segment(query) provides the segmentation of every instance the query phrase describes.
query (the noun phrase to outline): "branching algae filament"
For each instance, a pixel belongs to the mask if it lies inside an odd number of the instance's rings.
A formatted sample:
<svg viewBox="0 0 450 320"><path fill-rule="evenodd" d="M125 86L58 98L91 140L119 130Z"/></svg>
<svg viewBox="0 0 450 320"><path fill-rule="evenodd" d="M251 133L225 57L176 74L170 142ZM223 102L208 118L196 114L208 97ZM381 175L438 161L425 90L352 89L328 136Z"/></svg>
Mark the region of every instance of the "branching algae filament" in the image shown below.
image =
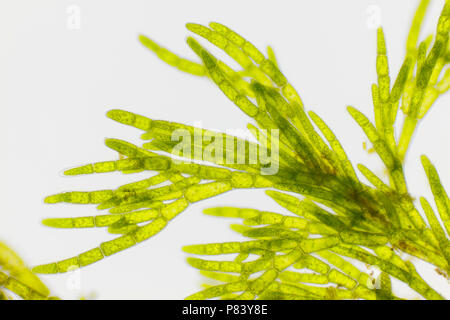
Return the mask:
<svg viewBox="0 0 450 320"><path fill-rule="evenodd" d="M415 268L401 253L405 253L434 265L442 276L450 274L450 203L435 167L425 155L421 159L438 211L434 212L428 200L420 197L420 209L409 195L404 173L404 160L415 128L439 96L450 89L449 60L450 1L446 1L437 24L435 36L418 43L420 27L429 1L423 0L419 5L408 36L404 61L395 78L390 75L386 43L382 29L378 29L376 61L377 83L372 85L374 123L354 107L348 107L348 111L367 137L383 163L389 176L389 184L384 182L366 166L359 164L354 168L335 134L315 112L306 110L298 93L279 69L273 50L269 47L266 56L247 40L226 26L214 22L206 26L189 23L186 29L221 49L238 63L242 70L234 70L213 55L192 36L186 42L201 61L196 62L181 58L143 35L139 37L140 42L165 62L181 71L212 80L226 96L251 119L248 129L253 133L257 142L172 122L151 119L123 110L110 110L106 116L118 122L142 130L142 147L117 139L106 139L105 144L125 158L89 164L64 171L66 175L80 175L118 171L126 173L149 171L149 177L114 189L85 192L68 192L47 196L45 203L96 204L104 213L97 216L49 219L42 221L45 225L57 228L106 228L117 237L79 255L61 261L33 267L35 273L63 273L74 267L84 267L155 236L192 203L240 188L265 188L268 196L292 213L286 214L235 207L212 208L205 210L205 214L221 217L241 218L243 223L230 226L245 237L248 241L188 245L183 250L190 254L210 256L232 255L228 261L188 257L188 263L215 282L187 298L196 299L400 299L391 289L391 277L401 280L425 299L442 299L442 295L424 281ZM266 157L249 157L251 149L277 155L276 170L267 175L264 170L269 164ZM180 128L190 135L195 131L201 139L191 139L181 148L174 136ZM375 284L372 276L358 267L354 260L376 267L382 271ZM394 129L400 117L404 119L400 136L396 138ZM238 152L224 143L228 139L242 146ZM268 137L273 129L280 135L275 139ZM203 160L212 164L195 163L187 160ZM371 184L366 184L357 177L363 175ZM185 162L174 158L182 152ZM236 155L245 155L244 161L237 161Z"/></svg>

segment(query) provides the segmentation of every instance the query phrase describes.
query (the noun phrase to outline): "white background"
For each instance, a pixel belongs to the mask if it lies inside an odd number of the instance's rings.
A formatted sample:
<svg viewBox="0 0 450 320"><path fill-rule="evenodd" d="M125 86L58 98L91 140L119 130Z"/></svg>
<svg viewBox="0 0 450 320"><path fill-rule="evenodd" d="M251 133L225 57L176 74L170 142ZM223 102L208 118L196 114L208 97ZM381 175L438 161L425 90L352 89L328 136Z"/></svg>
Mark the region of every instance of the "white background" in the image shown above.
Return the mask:
<svg viewBox="0 0 450 320"><path fill-rule="evenodd" d="M192 124L201 121L204 127L225 130L245 127L248 120L209 80L184 74L164 64L138 42L137 35L142 33L183 56L196 58L184 42L188 33L183 25L187 22L207 23L211 21L221 22L236 30L261 49L271 44L277 55L281 69L299 92L307 107L324 118L340 139L354 163L363 162L378 173L383 173L378 158L363 150L364 135L345 110L350 103L372 118L370 86L375 80L376 30L372 28L368 8L379 7L381 22L385 30L392 75L397 72L404 56L406 35L418 0L376 1L357 0L335 1L121 1L1 0L0 5L0 107L1 176L0 191L0 236L31 265L51 262L74 256L112 238L105 230L57 230L41 226L42 218L93 215L97 212L94 206L68 205L44 205L43 198L47 195L63 191L113 188L140 177L111 174L65 178L61 171L73 166L90 162L117 159L117 155L103 145L104 137L113 137L137 143L140 132L107 119L104 113L118 107L154 118ZM42 277L54 293L64 298L94 297L106 299L181 299L199 289L203 278L185 262L186 255L181 250L182 245L239 239L228 227L228 221L203 215L201 209L219 205L236 205L284 212L261 191L233 191L193 205L155 238L81 270L79 288L71 286L71 275L53 275ZM406 173L413 197L423 195L431 199L419 158L420 154L427 154L437 167L445 186L450 187L449 150L448 146L450 110L448 94L434 106L419 128L408 155ZM450 298L450 285L430 268L421 263L419 271L441 292ZM422 38L433 30L444 1L433 1ZM73 4L80 9L80 29L67 28L68 10ZM400 285L397 292L404 297L418 298Z"/></svg>

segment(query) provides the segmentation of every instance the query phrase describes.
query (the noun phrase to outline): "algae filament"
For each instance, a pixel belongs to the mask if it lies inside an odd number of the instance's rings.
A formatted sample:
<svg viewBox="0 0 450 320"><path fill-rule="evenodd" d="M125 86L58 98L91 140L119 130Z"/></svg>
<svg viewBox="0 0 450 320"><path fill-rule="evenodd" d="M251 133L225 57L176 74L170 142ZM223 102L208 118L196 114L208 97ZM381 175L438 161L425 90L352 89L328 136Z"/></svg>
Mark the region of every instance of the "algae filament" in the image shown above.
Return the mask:
<svg viewBox="0 0 450 320"><path fill-rule="evenodd" d="M424 281L403 252L434 265L444 277L450 274L450 202L436 169L426 155L421 158L437 208L435 213L427 199L420 198L421 209L415 204L409 193L404 174L404 161L414 130L440 95L446 93L450 87L449 57L450 1L446 1L437 23L435 35L419 42L419 30L429 1L423 0L419 6L409 32L404 60L397 74L393 75L388 59L389 47L381 27L377 33L377 51L374 55L377 80L372 86L374 123L354 107L348 106L349 113L361 128L382 161L389 176L389 184L385 183L367 166L351 163L337 137L319 115L306 109L298 93L280 70L273 50L268 47L266 55L238 33L219 23L213 22L206 26L189 22L186 26L189 31L220 49L240 66L239 71L229 67L193 37L187 39L188 45L198 57L198 62L183 59L144 35L139 36L140 42L168 64L182 71L196 76L209 78L250 120L248 128L255 136L257 143L219 132L214 132L173 122L152 119L123 110L112 110L106 115L111 119L142 131L143 145L139 146L117 139L106 139L105 145L121 155L122 159L89 164L67 170L64 175L82 175L117 171L125 173L148 172L147 178L114 189L66 192L48 196L45 203L95 204L102 213L96 216L44 219L44 225L56 228L105 228L116 237L76 256L32 268L34 273L62 273L77 267L84 267L138 244L156 235L191 204L235 189L264 188L269 197L292 213L286 214L236 207L220 207L205 210L205 214L226 218L240 218L243 223L230 226L249 240L239 242L221 242L186 246L183 251L208 258L188 257L188 263L215 282L187 298L196 299L402 299L392 291L391 277L402 281L426 299L442 299L442 295ZM195 138L182 148L172 139L180 129ZM382 271L378 280L359 268L355 260L377 268ZM277 154L276 171L266 174L268 155ZM231 148L225 141L232 141L241 146L237 155L244 155L242 161L237 161L234 144ZM395 128L404 119L400 137L395 136ZM195 163L190 160L204 160L212 165ZM231 258L218 260L210 257L223 255ZM177 160L180 150L186 161ZM361 181L359 175L365 176L370 184ZM257 158L248 156L256 150Z"/></svg>

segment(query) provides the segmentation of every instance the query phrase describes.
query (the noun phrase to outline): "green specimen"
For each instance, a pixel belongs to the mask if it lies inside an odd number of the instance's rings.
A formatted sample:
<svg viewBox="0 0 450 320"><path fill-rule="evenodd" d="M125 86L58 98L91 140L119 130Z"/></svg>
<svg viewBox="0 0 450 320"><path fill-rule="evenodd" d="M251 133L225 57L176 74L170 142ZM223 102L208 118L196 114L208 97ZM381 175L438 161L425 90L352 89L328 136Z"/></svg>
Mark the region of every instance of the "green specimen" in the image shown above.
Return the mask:
<svg viewBox="0 0 450 320"><path fill-rule="evenodd" d="M49 297L50 291L35 274L30 271L18 255L2 242L0 242L0 300L8 300L13 298L8 292L11 292L23 299L32 300L57 299L53 297Z"/></svg>
<svg viewBox="0 0 450 320"><path fill-rule="evenodd" d="M404 159L415 128L439 96L450 89L449 60L450 0L446 1L438 22L435 36L418 43L419 31L429 0L422 0L419 6L409 33L404 61L396 77L390 77L385 39L382 29L378 29L376 63L377 83L372 86L375 124L354 107L348 107L348 111L368 138L384 164L389 177L388 185L364 165L358 164L357 169L372 185L362 182L335 135L316 113L306 110L299 95L279 69L272 49L268 48L267 57L248 41L222 24L212 23L207 26L189 23L187 29L221 49L239 64L242 70L234 70L216 57L192 37L187 38L188 45L200 59L199 63L181 58L144 36L140 36L140 42L165 62L187 73L211 79L227 97L253 121L247 127L256 137L258 144L228 135L167 121L155 120L123 110L110 110L106 116L116 121L142 130L143 146L137 146L118 139L106 139L106 146L118 152L123 159L90 164L67 170L66 176L120 171L124 173L147 171L155 173L145 179L110 190L59 193L45 198L46 203L98 204L98 210L109 211L92 217L46 219L43 224L57 228L86 228L105 227L118 237L71 258L32 268L35 273L59 273L88 265L133 246L156 235L192 203L236 189L247 188L267 188L267 195L293 214L288 215L245 208L224 207L207 209L205 214L223 217L241 218L243 225L232 225L233 229L249 239L242 242L216 243L186 246L184 250L190 254L213 256L231 255L231 259L212 260L189 257L187 263L219 283L194 294L189 299L223 298L228 299L398 299L391 290L391 277L401 280L426 299L442 299L441 295L426 283L401 253L406 253L434 265L444 277L450 274L450 202L434 166L425 155L421 158L439 213L435 213L426 199L420 198L422 209L417 207L408 192L403 169ZM188 147L192 159L208 161L211 165L177 161L173 156L178 142L171 138L180 128L186 132L201 134L201 141L194 139ZM250 162L251 150L274 152L279 147L279 156L276 174L262 174L268 164L262 156ZM357 261L376 267L382 271L378 283L367 273L360 269ZM225 161L236 158L235 148L218 142L232 141L241 146L237 156L243 156L243 161ZM399 107L403 112L403 127L399 138L395 137L394 128L400 116ZM279 146L265 134L273 129L279 130Z"/></svg>

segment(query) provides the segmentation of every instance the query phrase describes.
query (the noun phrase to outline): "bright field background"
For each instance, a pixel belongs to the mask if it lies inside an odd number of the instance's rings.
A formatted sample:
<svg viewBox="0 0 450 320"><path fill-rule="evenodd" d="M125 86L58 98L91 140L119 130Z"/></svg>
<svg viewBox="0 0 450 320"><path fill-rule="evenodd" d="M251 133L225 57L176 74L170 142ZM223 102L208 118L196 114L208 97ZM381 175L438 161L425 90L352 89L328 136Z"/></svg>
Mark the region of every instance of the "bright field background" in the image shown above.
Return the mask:
<svg viewBox="0 0 450 320"><path fill-rule="evenodd" d="M0 107L1 176L0 191L0 236L32 266L74 256L112 238L105 230L57 230L41 226L42 218L95 215L95 206L67 205L44 205L43 198L47 195L64 191L113 188L140 177L111 174L65 178L62 171L72 166L98 161L117 159L117 155L103 145L104 137L113 137L138 143L139 131L108 120L104 113L113 108L121 108L154 118L193 124L201 122L204 127L222 130L244 128L248 120L210 81L181 73L164 64L138 42L137 35L142 33L183 56L196 59L184 41L188 34L184 26L186 22L208 23L215 20L229 26L263 49L268 45L273 46L283 72L298 90L308 109L314 110L332 127L354 163L363 163L382 174L382 167L376 155L370 155L363 149L364 135L346 111L346 105L353 105L372 117L370 86L375 80L376 26L379 21L385 29L391 72L396 75L404 56L406 35L417 1L318 0L312 1L163 1L136 0L120 1L2 0L0 4ZM51 275L42 277L55 294L65 298L136 299L181 299L200 289L203 278L185 262L186 255L180 250L183 245L240 239L228 227L229 221L203 215L202 209L213 206L231 205L283 212L263 191L236 191L192 205L157 236L141 244L81 270L78 274ZM419 159L425 153L436 165L446 188L450 189L449 142L450 98L449 94L438 101L418 129L407 158L406 173L413 197L423 195L432 200ZM429 266L418 263L419 272L439 291L450 299L450 285ZM444 1L432 1L422 37L433 31ZM418 298L401 284L395 290L403 297ZM81 23L73 25L74 13Z"/></svg>

